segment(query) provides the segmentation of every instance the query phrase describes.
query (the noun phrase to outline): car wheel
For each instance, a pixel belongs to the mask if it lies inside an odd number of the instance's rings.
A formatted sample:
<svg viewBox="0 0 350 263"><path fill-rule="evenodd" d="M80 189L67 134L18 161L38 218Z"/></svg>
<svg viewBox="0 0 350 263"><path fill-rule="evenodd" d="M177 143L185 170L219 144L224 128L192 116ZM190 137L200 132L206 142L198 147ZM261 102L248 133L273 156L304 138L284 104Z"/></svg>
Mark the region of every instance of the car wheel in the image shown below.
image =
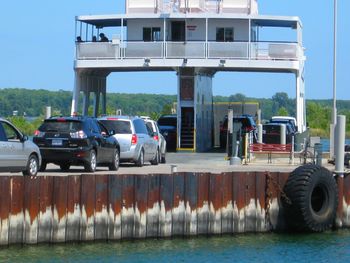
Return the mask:
<svg viewBox="0 0 350 263"><path fill-rule="evenodd" d="M39 170L40 172L44 172L46 170L47 166L47 162L46 161L42 161L42 163Z"/></svg>
<svg viewBox="0 0 350 263"><path fill-rule="evenodd" d="M119 169L120 161L120 154L118 148L115 152L114 157L112 162L109 166L109 170L113 171L117 171Z"/></svg>
<svg viewBox="0 0 350 263"><path fill-rule="evenodd" d="M85 171L88 172L95 172L96 170L97 162L97 158L95 150L91 150L90 153L89 161L84 165Z"/></svg>
<svg viewBox="0 0 350 263"><path fill-rule="evenodd" d="M137 159L136 164L138 167L142 167L144 164L144 151L145 150L141 149L138 160Z"/></svg>
<svg viewBox="0 0 350 263"><path fill-rule="evenodd" d="M23 175L28 176L36 176L39 169L39 164L38 159L33 153L29 158L27 163L26 170L23 171Z"/></svg>
<svg viewBox="0 0 350 263"><path fill-rule="evenodd" d="M152 165L158 165L159 161L159 149L157 149L156 156L155 157L151 162Z"/></svg>
<svg viewBox="0 0 350 263"><path fill-rule="evenodd" d="M63 171L68 171L70 167L70 164L68 163L62 163L64 164L60 164L60 169Z"/></svg>
<svg viewBox="0 0 350 263"><path fill-rule="evenodd" d="M164 152L164 154L161 158L161 162L159 163L165 164L166 162L166 155Z"/></svg>

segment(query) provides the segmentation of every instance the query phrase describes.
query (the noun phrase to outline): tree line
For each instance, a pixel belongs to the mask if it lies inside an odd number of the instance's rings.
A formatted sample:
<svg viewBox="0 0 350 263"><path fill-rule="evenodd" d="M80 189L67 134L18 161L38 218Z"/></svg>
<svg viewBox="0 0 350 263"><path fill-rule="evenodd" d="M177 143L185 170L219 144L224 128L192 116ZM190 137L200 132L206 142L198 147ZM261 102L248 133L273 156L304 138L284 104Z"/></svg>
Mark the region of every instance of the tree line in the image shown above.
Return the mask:
<svg viewBox="0 0 350 263"><path fill-rule="evenodd" d="M69 115L70 111L72 95L71 91L64 91L32 90L16 88L9 88L7 89L0 89L0 116L5 117L12 117L12 121L16 122L20 126L24 125L29 133L36 128L25 126L25 119L20 118L30 116L37 117L42 120L44 115L46 106L52 106L52 115L61 116ZM119 108L124 115L147 115L156 120L161 114L170 114L174 104L177 100L177 95L141 94L109 93L107 96L107 114L115 114ZM282 92L278 92L270 98L259 98L247 97L243 94L234 94L230 96L214 96L213 102L255 102L259 103L262 113L262 118L268 120L275 115L295 116L295 99L289 97L287 93ZM313 135L318 135L324 137L328 136L332 109L332 100L307 100L307 120ZM350 131L350 101L341 99L338 103L338 114L342 114L346 115L348 120L347 131ZM82 95L79 99L80 106L83 100ZM90 98L91 106L94 99ZM92 113L92 106L88 111ZM13 118L14 113L18 116ZM32 122L34 126L38 123Z"/></svg>

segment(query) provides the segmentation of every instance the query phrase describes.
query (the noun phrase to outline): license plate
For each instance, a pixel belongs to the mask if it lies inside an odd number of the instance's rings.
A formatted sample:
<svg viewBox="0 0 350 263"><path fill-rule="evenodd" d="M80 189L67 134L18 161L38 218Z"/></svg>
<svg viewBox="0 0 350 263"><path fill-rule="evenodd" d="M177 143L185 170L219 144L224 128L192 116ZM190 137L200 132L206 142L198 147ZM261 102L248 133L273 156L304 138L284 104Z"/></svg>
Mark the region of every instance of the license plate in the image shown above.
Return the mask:
<svg viewBox="0 0 350 263"><path fill-rule="evenodd" d="M63 143L61 139L53 139L52 141L52 145L55 146L62 146Z"/></svg>

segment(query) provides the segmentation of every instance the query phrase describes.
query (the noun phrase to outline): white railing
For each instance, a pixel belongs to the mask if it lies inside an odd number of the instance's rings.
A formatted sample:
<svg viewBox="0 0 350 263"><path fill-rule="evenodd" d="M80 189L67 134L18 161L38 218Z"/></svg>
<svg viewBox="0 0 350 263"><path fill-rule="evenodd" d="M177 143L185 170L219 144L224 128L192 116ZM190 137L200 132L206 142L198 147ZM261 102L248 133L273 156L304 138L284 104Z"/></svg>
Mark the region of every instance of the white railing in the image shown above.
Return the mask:
<svg viewBox="0 0 350 263"><path fill-rule="evenodd" d="M249 46L248 42L209 42L208 45L208 58L218 58L237 59L249 59Z"/></svg>
<svg viewBox="0 0 350 263"><path fill-rule="evenodd" d="M85 42L83 43L77 43L77 58L80 59L111 59L118 58L119 56L119 46L117 49L116 46L111 43L103 42Z"/></svg>
<svg viewBox="0 0 350 263"><path fill-rule="evenodd" d="M164 56L164 47L163 42L126 42L123 46L123 57L126 58L163 58Z"/></svg>
<svg viewBox="0 0 350 263"><path fill-rule="evenodd" d="M229 59L252 60L297 60L302 59L303 53L303 48L296 43L270 42L253 42L249 44L249 42L144 42L140 41L138 42L123 42L115 44L108 42L89 42L77 43L76 50L77 60L120 59L138 59L142 58L167 59L181 59L185 58L192 59Z"/></svg>
<svg viewBox="0 0 350 263"><path fill-rule="evenodd" d="M166 58L205 58L206 56L206 43L204 42L166 42Z"/></svg>
<svg viewBox="0 0 350 263"><path fill-rule="evenodd" d="M256 42L251 44L251 53L250 57L251 59L262 60L297 60L301 57L299 45L296 43L269 42Z"/></svg>

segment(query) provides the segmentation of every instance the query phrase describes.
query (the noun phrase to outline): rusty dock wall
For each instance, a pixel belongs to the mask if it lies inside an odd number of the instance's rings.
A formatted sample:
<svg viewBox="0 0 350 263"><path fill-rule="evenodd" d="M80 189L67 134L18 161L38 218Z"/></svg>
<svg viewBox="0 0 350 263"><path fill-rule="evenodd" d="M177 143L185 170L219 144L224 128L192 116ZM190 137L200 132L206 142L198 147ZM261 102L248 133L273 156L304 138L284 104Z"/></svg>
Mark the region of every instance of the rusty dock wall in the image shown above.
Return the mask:
<svg viewBox="0 0 350 263"><path fill-rule="evenodd" d="M223 174L183 173L168 175L80 175L56 177L0 177L0 245L21 244L54 243L79 241L136 239L162 237L207 235L252 232L264 232L284 229L283 209L280 201L281 191L288 178L289 173L236 172ZM340 205L338 209L337 226L350 227L350 177L338 179Z"/></svg>

